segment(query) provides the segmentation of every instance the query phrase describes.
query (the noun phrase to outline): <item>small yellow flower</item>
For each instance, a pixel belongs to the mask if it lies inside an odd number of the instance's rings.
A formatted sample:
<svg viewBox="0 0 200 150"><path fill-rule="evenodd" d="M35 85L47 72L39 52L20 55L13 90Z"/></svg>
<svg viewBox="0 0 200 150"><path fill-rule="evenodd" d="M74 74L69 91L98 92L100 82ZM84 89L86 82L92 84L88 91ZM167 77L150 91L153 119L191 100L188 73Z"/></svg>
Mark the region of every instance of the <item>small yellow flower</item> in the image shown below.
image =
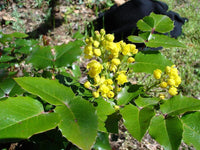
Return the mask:
<svg viewBox="0 0 200 150"><path fill-rule="evenodd" d="M160 85L161 88L166 88L168 86L167 82L161 82Z"/></svg>
<svg viewBox="0 0 200 150"><path fill-rule="evenodd" d="M108 85L112 85L113 83L112 79L106 79L105 83Z"/></svg>
<svg viewBox="0 0 200 150"><path fill-rule="evenodd" d="M116 78L118 85L122 85L127 82L128 82L127 77L126 75L122 73L123 74L119 74L117 78Z"/></svg>
<svg viewBox="0 0 200 150"><path fill-rule="evenodd" d="M106 94L110 91L110 90L108 86L104 84L102 84L101 86L100 84L99 91L103 94L101 95Z"/></svg>
<svg viewBox="0 0 200 150"><path fill-rule="evenodd" d="M155 69L153 73L155 78L156 79L160 79L161 77L162 71L160 69L156 69L156 71Z"/></svg>
<svg viewBox="0 0 200 150"><path fill-rule="evenodd" d="M90 88L91 84L89 81L87 81L84 83L84 87L88 89Z"/></svg>
<svg viewBox="0 0 200 150"><path fill-rule="evenodd" d="M96 92L96 91L92 93L95 98L98 98L99 96L99 92Z"/></svg>
<svg viewBox="0 0 200 150"><path fill-rule="evenodd" d="M109 70L113 72L116 72L117 68L117 66L112 64L111 63Z"/></svg>
<svg viewBox="0 0 200 150"><path fill-rule="evenodd" d="M125 45L122 49L122 54L124 55L128 55L130 52L130 44Z"/></svg>
<svg viewBox="0 0 200 150"><path fill-rule="evenodd" d="M111 63L117 66L120 64L120 59L115 58L111 60Z"/></svg>
<svg viewBox="0 0 200 150"><path fill-rule="evenodd" d="M107 93L107 97L109 98L113 98L114 96L114 92L110 91Z"/></svg>
<svg viewBox="0 0 200 150"><path fill-rule="evenodd" d="M168 85L173 86L175 86L175 80L170 78L170 79L167 80Z"/></svg>
<svg viewBox="0 0 200 150"><path fill-rule="evenodd" d="M89 73L88 71L89 76L93 78L99 74L100 74L102 69L103 69L103 67L99 62L95 60L92 60L88 63L87 68L88 70L89 68Z"/></svg>
<svg viewBox="0 0 200 150"><path fill-rule="evenodd" d="M106 32L104 31L106 30L102 29L101 28L100 33L103 37L104 36Z"/></svg>
<svg viewBox="0 0 200 150"><path fill-rule="evenodd" d="M114 35L112 34L107 34L106 36L105 34L105 39L110 42L113 42L114 40Z"/></svg>
<svg viewBox="0 0 200 150"><path fill-rule="evenodd" d="M172 95L173 96L178 94L177 89L176 87L171 86L168 91L170 95Z"/></svg>
<svg viewBox="0 0 200 150"><path fill-rule="evenodd" d="M128 63L132 63L136 61L135 60L133 57L129 57L128 59Z"/></svg>
<svg viewBox="0 0 200 150"><path fill-rule="evenodd" d="M94 49L94 55L98 57L101 56L101 50L99 49Z"/></svg>
<svg viewBox="0 0 200 150"><path fill-rule="evenodd" d="M97 48L99 47L100 43L98 41L94 41L93 44L94 47Z"/></svg>

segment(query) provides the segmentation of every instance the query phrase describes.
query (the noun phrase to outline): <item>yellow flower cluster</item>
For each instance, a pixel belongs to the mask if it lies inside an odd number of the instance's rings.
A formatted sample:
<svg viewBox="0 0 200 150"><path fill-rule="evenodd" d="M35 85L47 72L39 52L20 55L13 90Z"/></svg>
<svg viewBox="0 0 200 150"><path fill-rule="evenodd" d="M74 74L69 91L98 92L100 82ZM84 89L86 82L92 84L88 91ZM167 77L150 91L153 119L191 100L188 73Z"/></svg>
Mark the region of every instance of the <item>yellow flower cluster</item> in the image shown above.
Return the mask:
<svg viewBox="0 0 200 150"><path fill-rule="evenodd" d="M106 34L104 29L101 29L100 32L96 30L93 37L86 38L85 43L86 41L86 45L84 49L84 56L86 59L90 59L90 61L87 65L87 69L89 77L93 80L89 81L86 81L84 85L85 87L90 89L93 90L93 96L96 98L100 96L100 95L105 98L112 98L116 95L116 91L118 91L120 86L121 86L127 82L128 82L127 72L129 63L133 63L135 62L134 55L138 53L138 50L134 44L126 44L126 43L122 41L118 42L114 42L114 35L112 34Z"/></svg>
<svg viewBox="0 0 200 150"><path fill-rule="evenodd" d="M165 69L165 71L162 75L162 71L159 69L154 70L154 78L160 80L160 84L158 85L162 88L164 88L168 89L168 93L172 96L177 95L178 93L177 88L180 84L181 82L181 78L178 74L178 71L176 67L175 66L175 65L170 66L172 67L168 66ZM164 99L164 95L160 95L160 98L163 99Z"/></svg>

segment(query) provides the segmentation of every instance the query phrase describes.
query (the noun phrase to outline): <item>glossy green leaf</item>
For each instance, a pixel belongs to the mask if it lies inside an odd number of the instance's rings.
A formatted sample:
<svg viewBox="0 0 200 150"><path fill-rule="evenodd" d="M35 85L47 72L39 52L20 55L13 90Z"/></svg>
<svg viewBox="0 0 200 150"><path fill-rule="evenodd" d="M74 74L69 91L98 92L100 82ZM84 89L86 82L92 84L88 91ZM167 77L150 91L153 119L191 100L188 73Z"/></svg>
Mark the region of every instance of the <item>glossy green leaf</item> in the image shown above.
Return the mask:
<svg viewBox="0 0 200 150"><path fill-rule="evenodd" d="M76 77L74 78L79 79L81 76L81 71L79 66L74 64L72 64L72 69L73 77Z"/></svg>
<svg viewBox="0 0 200 150"><path fill-rule="evenodd" d="M24 91L12 78L8 78L4 80L3 80L0 85L0 88L3 93L3 94L2 96L4 97L8 97L9 95L9 97L19 95L23 93ZM0 98L3 98L1 97L0 95Z"/></svg>
<svg viewBox="0 0 200 150"><path fill-rule="evenodd" d="M92 104L91 104L87 101L84 100L79 97L77 97L65 105L60 105L56 107L55 111L59 114L60 114L62 121L59 125L59 127L62 133L67 139L80 148L86 150L90 150L95 141L97 135L98 123L97 116L94 108Z"/></svg>
<svg viewBox="0 0 200 150"><path fill-rule="evenodd" d="M102 132L98 132L98 136L97 136L95 145L93 147L94 150L112 150L110 145L109 142L109 137L108 139L109 134L107 133Z"/></svg>
<svg viewBox="0 0 200 150"><path fill-rule="evenodd" d="M15 59L15 57L3 55L0 57L0 63L7 62Z"/></svg>
<svg viewBox="0 0 200 150"><path fill-rule="evenodd" d="M154 27L155 31L162 33L165 33L170 31L173 30L174 26L174 25L173 21L168 17L169 16L163 15L158 14L152 13L151 12L150 17L152 17L154 21Z"/></svg>
<svg viewBox="0 0 200 150"><path fill-rule="evenodd" d="M35 134L46 131L52 129L56 127L60 121L59 115L55 113L52 113L44 112L42 104L40 102L29 97L19 97L11 98L11 97L5 100L1 101L0 102L0 141L2 142L13 141L21 139L26 139Z"/></svg>
<svg viewBox="0 0 200 150"><path fill-rule="evenodd" d="M56 46L54 47L56 54L56 59L55 64L58 68L59 67L70 65L78 59L78 56L80 56L82 52L81 48L80 47L84 45L83 41L77 41L79 40L72 42L71 42L67 44L59 45L61 46Z"/></svg>
<svg viewBox="0 0 200 150"><path fill-rule="evenodd" d="M148 42L145 42L145 45L148 47L162 47L166 48L177 47L181 47L185 48L185 45L179 42L177 39L171 38L165 35L157 34L151 34L151 36L149 38Z"/></svg>
<svg viewBox="0 0 200 150"><path fill-rule="evenodd" d="M136 54L135 59L135 63L132 64L128 67L132 69L133 69L134 72L144 72L153 74L153 72L155 69L159 69L163 71L164 71L166 66L171 66L173 63L160 53L161 52L155 51L149 51L145 52L138 52L140 53Z"/></svg>
<svg viewBox="0 0 200 150"><path fill-rule="evenodd" d="M34 67L41 69L47 68L48 67L52 68L54 63L53 60L54 59L51 51L51 47L50 46L44 47L40 47L38 46L31 54L27 59L28 64L29 63L32 63Z"/></svg>
<svg viewBox="0 0 200 150"><path fill-rule="evenodd" d="M179 115L184 113L190 111L200 110L200 101L197 99L191 97L187 97L180 95L176 95L178 96L174 96L168 100L164 101L166 102L162 104L160 108L161 108L161 110L164 114L173 115Z"/></svg>
<svg viewBox="0 0 200 150"><path fill-rule="evenodd" d="M114 105L112 102L106 101L102 98L98 98L96 101L97 103L97 107L96 107L98 119L98 130L103 132L107 132L106 128L105 127L105 122L107 118L108 115L110 115L115 112Z"/></svg>
<svg viewBox="0 0 200 150"><path fill-rule="evenodd" d="M74 98L75 96L71 89L71 88L65 86L61 84L56 80L51 80L38 77L23 77L19 78L15 78L15 80L21 87L27 91L40 97L44 100L51 104L56 105L62 104L66 104Z"/></svg>
<svg viewBox="0 0 200 150"><path fill-rule="evenodd" d="M151 119L155 114L153 109L147 107L140 110L136 107L131 104L127 105L124 108L120 109L120 112L123 118L125 127L126 127L130 134L139 141L141 141L142 138L146 132L149 126Z"/></svg>
<svg viewBox="0 0 200 150"><path fill-rule="evenodd" d="M154 26L154 19L152 17L148 16L144 17L144 18L139 20L137 23L137 27L142 31L150 31L151 32Z"/></svg>
<svg viewBox="0 0 200 150"><path fill-rule="evenodd" d="M128 36L128 40L134 43L144 43L145 41L142 37L136 36L130 35L132 36Z"/></svg>
<svg viewBox="0 0 200 150"><path fill-rule="evenodd" d="M132 100L134 100L132 99L143 93L143 87L139 85L129 85L127 86L126 86L123 88L121 90L117 95L117 104L120 105L125 105Z"/></svg>
<svg viewBox="0 0 200 150"><path fill-rule="evenodd" d="M142 107L146 107L151 105L155 105L159 103L160 99L158 98L144 98L139 96L134 102L138 105L136 106Z"/></svg>
<svg viewBox="0 0 200 150"><path fill-rule="evenodd" d="M196 112L188 114L184 115L181 119L183 124L183 138L184 142L188 144L188 145L192 145L191 144L198 150L200 147L200 112Z"/></svg>
<svg viewBox="0 0 200 150"><path fill-rule="evenodd" d="M165 119L164 118L161 114L160 116L156 116L152 119L149 131L149 133L151 136L153 138L164 147L165 150L178 150L178 148L181 143L182 137L182 133L183 131L181 122L178 117L169 118Z"/></svg>

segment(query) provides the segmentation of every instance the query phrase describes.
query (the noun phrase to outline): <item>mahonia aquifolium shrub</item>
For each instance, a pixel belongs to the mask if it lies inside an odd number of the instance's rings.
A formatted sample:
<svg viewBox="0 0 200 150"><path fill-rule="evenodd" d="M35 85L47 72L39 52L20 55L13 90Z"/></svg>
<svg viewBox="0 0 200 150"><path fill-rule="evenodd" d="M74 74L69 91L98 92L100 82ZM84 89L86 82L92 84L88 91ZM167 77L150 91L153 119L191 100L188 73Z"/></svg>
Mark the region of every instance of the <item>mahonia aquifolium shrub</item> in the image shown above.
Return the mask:
<svg viewBox="0 0 200 150"><path fill-rule="evenodd" d="M84 57L90 60L87 65L87 69L90 80L86 81L84 84L85 88L89 89L93 91L93 95L96 99L100 96L107 98L114 98L121 89L121 86L128 82L129 76L131 74L131 70L128 69L129 64L135 62L134 56L138 53L138 50L134 44L127 44L122 41L118 42L114 42L114 34L106 34L104 28L99 31L95 31L94 36L85 39L86 45L84 49ZM160 87L168 89L169 94L173 96L177 94L177 86L181 83L181 79L178 75L178 70L173 66L171 67L167 66L166 69L165 74L162 74L162 72L159 68L154 71L154 78L160 81ZM160 94L160 98L163 99L165 98L165 94Z"/></svg>

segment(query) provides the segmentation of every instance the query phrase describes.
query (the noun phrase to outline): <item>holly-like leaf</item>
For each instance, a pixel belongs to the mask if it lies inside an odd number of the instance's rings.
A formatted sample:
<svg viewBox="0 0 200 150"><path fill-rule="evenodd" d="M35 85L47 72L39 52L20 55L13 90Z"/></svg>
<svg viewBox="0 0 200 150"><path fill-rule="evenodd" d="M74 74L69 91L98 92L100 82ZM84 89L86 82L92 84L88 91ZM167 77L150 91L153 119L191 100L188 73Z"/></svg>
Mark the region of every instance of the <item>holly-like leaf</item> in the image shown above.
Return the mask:
<svg viewBox="0 0 200 150"><path fill-rule="evenodd" d="M1 101L0 102L0 142L10 142L22 139L26 139L35 134L39 133L52 129L56 127L60 121L59 115L55 113L52 113L44 112L42 104L40 102L29 97L17 97L13 98L11 97L5 100Z"/></svg>
<svg viewBox="0 0 200 150"><path fill-rule="evenodd" d="M140 53L136 54L135 59L135 63L129 65L129 68L133 69L134 72L144 72L153 74L153 72L155 69L159 69L163 71L164 71L166 66L171 66L173 63L164 56L158 51L149 51L145 52L138 52Z"/></svg>
<svg viewBox="0 0 200 150"><path fill-rule="evenodd" d="M106 101L102 98L99 98L95 101L97 101L97 107L96 107L98 119L98 130L103 132L107 132L106 128L105 127L105 122L107 118L108 115L110 115L115 112L114 105L112 102L108 102Z"/></svg>
<svg viewBox="0 0 200 150"><path fill-rule="evenodd" d="M15 57L4 55L3 54L0 58L0 63L6 62L16 59Z"/></svg>
<svg viewBox="0 0 200 150"><path fill-rule="evenodd" d="M27 59L28 64L29 63L32 63L34 67L41 69L47 68L48 67L52 68L54 63L54 59L53 61L54 58L51 51L51 47L49 46L43 47L39 47L38 45L38 47L34 49L34 50L31 54Z"/></svg>
<svg viewBox="0 0 200 150"><path fill-rule="evenodd" d="M154 26L154 19L152 17L148 16L144 17L144 18L139 20L137 23L137 27L142 31L150 31L151 32Z"/></svg>
<svg viewBox="0 0 200 150"><path fill-rule="evenodd" d="M51 80L38 77L23 77L19 78L15 78L15 80L21 87L27 91L40 97L44 100L51 104L56 105L62 104L66 104L74 98L75 96L71 89L71 88L65 86L61 84L56 80Z"/></svg>
<svg viewBox="0 0 200 150"><path fill-rule="evenodd" d="M97 116L94 107L89 102L84 100L79 97L78 97L76 98L75 98L67 104L65 105L60 105L56 107L55 112L57 112L61 117L62 121L59 125L59 127L62 133L67 139L80 148L86 150L90 150L95 141L97 134L98 125Z"/></svg>
<svg viewBox="0 0 200 150"><path fill-rule="evenodd" d="M185 48L185 45L181 43L177 40L173 38L171 38L165 35L157 34L151 34L148 41L144 44L148 47L162 47L166 48L177 47L181 47Z"/></svg>
<svg viewBox="0 0 200 150"><path fill-rule="evenodd" d="M160 99L158 98L144 98L140 96L134 101L137 105L137 106L142 107L146 107L151 105L155 105L159 103Z"/></svg>
<svg viewBox="0 0 200 150"><path fill-rule="evenodd" d="M151 13L150 16L154 21L154 25L153 26L155 30L156 31L162 33L166 33L172 30L173 30L174 26L174 23L173 22L168 16L164 15L157 14L153 13Z"/></svg>
<svg viewBox="0 0 200 150"><path fill-rule="evenodd" d="M3 93L2 95L3 97L7 97L10 96L8 97L19 95L23 93L24 91L13 79L9 78L8 78L4 80L3 80L0 85L0 89L1 89ZM1 95L0 98L2 98Z"/></svg>
<svg viewBox="0 0 200 150"><path fill-rule="evenodd" d="M56 59L55 64L58 68L59 67L70 65L77 60L79 55L83 52L82 51L80 47L84 45L83 41L76 40L78 41L71 42L67 44L59 45L61 46L56 46L54 47L56 54Z"/></svg>
<svg viewBox="0 0 200 150"><path fill-rule="evenodd" d="M180 95L176 95L178 96L174 96L168 100L164 101L166 102L164 103L160 106L161 110L164 114L173 115L179 115L184 113L190 111L200 110L200 101L197 99L191 97L187 97Z"/></svg>
<svg viewBox="0 0 200 150"><path fill-rule="evenodd" d="M142 37L138 36L136 36L130 35L132 36L128 36L128 40L134 43L144 43L145 41Z"/></svg>
<svg viewBox="0 0 200 150"><path fill-rule="evenodd" d="M164 147L164 149L169 150L178 150L178 148L181 142L182 137L182 133L183 131L181 122L178 117L169 118L165 119L164 118L161 114L160 116L156 116L152 119L149 131L149 133L153 139L154 139Z"/></svg>
<svg viewBox="0 0 200 150"><path fill-rule="evenodd" d="M124 108L120 109L120 112L123 118L125 127L126 127L130 134L135 138L140 141L146 132L149 126L151 119L155 114L153 109L147 107L140 110L136 107L131 104L127 105Z"/></svg>
<svg viewBox="0 0 200 150"><path fill-rule="evenodd" d="M143 87L139 85L128 85L123 88L121 90L117 95L117 104L120 105L125 105L132 100L134 100L132 99L143 93Z"/></svg>
<svg viewBox="0 0 200 150"><path fill-rule="evenodd" d="M107 133L102 132L98 132L98 136L97 136L95 145L92 147L96 150L111 150L111 147L109 143L109 137L108 139L109 134Z"/></svg>
<svg viewBox="0 0 200 150"><path fill-rule="evenodd" d="M184 142L188 144L188 145L192 145L191 144L197 149L199 149L200 147L200 112L195 112L193 113L188 114L184 115L181 119L183 124L183 138Z"/></svg>

